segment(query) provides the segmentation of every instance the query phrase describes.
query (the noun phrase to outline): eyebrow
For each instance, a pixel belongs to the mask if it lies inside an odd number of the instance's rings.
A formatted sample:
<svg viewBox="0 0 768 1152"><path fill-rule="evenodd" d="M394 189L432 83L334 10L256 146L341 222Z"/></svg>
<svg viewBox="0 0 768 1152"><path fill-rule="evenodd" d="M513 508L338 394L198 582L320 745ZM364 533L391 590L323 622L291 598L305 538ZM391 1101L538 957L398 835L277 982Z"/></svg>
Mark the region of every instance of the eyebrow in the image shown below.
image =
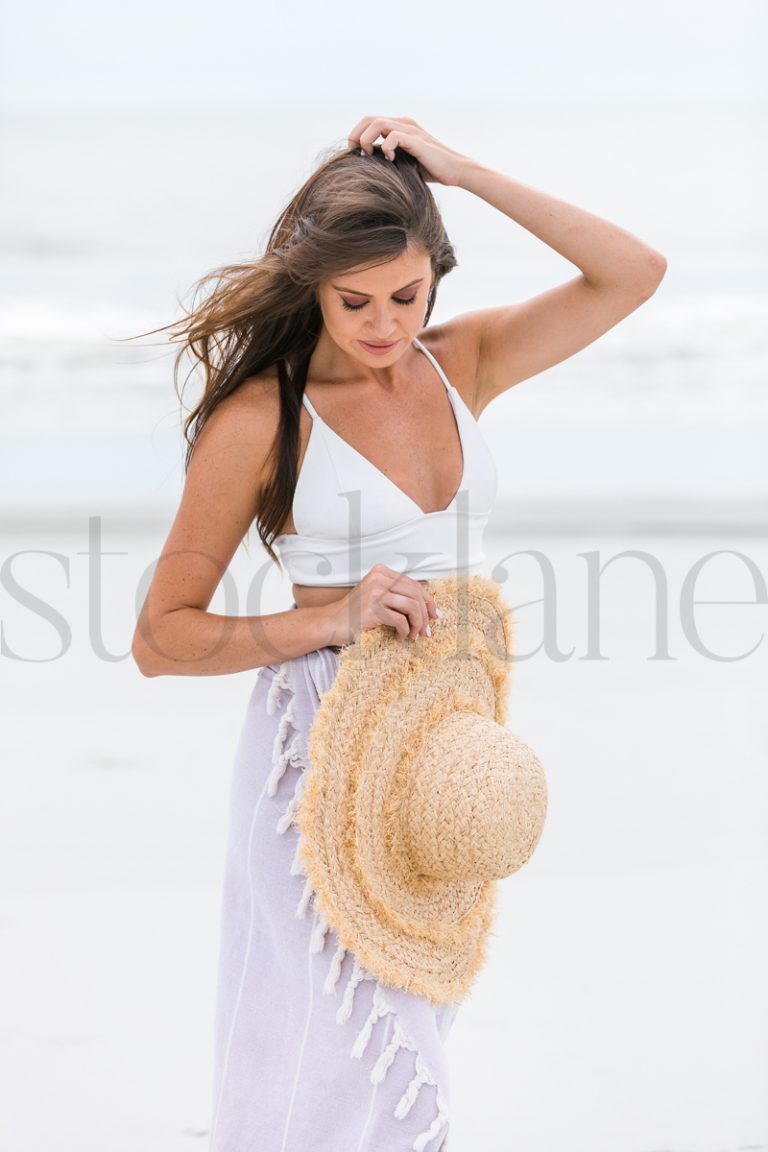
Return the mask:
<svg viewBox="0 0 768 1152"><path fill-rule="evenodd" d="M370 298L370 294L365 293L358 290L345 287L333 284L332 287L340 291L347 292L354 295L363 296ZM423 277L413 281L399 289L393 290L396 292L400 292L423 281L424 277Z"/></svg>

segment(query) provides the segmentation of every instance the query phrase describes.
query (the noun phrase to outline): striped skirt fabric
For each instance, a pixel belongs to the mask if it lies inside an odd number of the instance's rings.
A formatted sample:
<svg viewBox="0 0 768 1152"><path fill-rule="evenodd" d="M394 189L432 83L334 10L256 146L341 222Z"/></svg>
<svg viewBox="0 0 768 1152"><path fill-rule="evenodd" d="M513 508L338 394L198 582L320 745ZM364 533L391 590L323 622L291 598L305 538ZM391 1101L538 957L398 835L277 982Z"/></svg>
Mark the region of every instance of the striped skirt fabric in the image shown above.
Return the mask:
<svg viewBox="0 0 768 1152"><path fill-rule="evenodd" d="M297 855L296 807L306 778L308 733L322 694L332 685L338 666L340 648L325 647L288 661L258 669L238 745L230 783L229 816L220 919L219 965L215 1015L212 1112L210 1152L448 1152L449 1095L444 1043L457 1012L456 1006L435 1006L416 995L379 983L340 942L313 905L313 893Z"/></svg>

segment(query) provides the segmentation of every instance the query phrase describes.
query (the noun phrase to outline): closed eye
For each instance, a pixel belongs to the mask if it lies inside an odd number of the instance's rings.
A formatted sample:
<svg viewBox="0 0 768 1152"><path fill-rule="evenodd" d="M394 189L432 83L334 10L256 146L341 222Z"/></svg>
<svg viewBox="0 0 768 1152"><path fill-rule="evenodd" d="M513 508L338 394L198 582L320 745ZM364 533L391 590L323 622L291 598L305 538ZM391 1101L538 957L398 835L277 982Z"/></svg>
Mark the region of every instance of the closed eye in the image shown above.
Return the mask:
<svg viewBox="0 0 768 1152"><path fill-rule="evenodd" d="M355 305L349 303L342 298L341 301L343 307L347 310L357 311L364 307L368 301ZM393 300L397 303L403 305L408 305L413 304L418 294L413 294L415 295L407 299L394 297Z"/></svg>

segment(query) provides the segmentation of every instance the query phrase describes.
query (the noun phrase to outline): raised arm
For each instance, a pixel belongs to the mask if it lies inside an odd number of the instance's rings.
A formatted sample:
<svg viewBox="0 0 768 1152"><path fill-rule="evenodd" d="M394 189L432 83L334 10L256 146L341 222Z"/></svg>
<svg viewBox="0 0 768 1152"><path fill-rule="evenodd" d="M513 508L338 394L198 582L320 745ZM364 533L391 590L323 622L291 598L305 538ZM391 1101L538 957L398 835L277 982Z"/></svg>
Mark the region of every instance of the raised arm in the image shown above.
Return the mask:
<svg viewBox="0 0 768 1152"><path fill-rule="evenodd" d="M480 196L565 257L581 270L579 275L529 299L508 305L465 313L452 322L475 352L476 374L473 410L476 416L499 394L582 350L632 312L654 293L666 271L667 261L661 253L618 225L505 175L470 161L461 169L460 186Z"/></svg>
<svg viewBox="0 0 768 1152"><path fill-rule="evenodd" d="M412 118L365 116L351 130L347 143L370 155L379 136L383 137L382 151L391 160L399 147L417 159L426 180L464 189L476 195L527 230L579 268L581 275L525 301L461 314L439 326L462 347L465 361L475 367L471 406L476 418L489 402L515 384L559 363L595 340L653 295L668 266L664 256L648 244L610 221L475 161L435 138Z"/></svg>

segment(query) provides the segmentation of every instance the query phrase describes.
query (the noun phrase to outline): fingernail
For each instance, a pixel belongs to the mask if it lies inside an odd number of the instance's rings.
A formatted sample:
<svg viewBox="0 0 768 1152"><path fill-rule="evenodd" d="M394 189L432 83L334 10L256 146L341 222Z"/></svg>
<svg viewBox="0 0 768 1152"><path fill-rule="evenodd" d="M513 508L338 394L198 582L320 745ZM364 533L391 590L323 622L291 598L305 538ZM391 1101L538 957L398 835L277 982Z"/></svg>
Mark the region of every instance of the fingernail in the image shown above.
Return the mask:
<svg viewBox="0 0 768 1152"><path fill-rule="evenodd" d="M431 638L431 628L429 624L426 627L425 631L427 636Z"/></svg>
<svg viewBox="0 0 768 1152"><path fill-rule="evenodd" d="M438 618L442 617L443 613L440 609L436 607L436 614Z"/></svg>

